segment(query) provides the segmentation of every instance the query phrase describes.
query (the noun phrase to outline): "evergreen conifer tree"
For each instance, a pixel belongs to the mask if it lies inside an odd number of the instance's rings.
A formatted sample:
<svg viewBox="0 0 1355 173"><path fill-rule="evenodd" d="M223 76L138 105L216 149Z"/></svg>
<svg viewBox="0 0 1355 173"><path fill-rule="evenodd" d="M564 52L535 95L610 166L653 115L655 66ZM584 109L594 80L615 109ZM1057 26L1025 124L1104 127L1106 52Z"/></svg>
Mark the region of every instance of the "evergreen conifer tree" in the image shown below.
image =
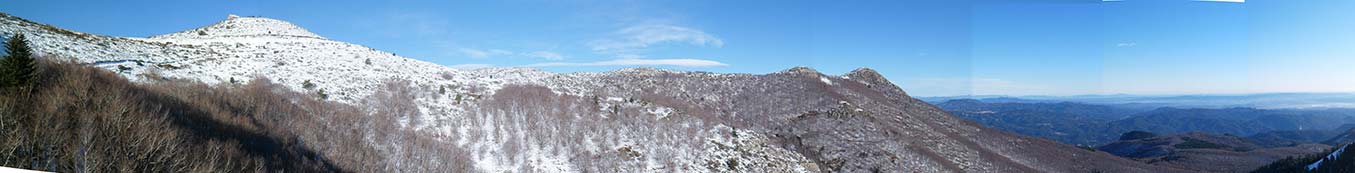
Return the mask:
<svg viewBox="0 0 1355 173"><path fill-rule="evenodd" d="M3 59L0 59L0 86L5 88L32 85L34 74L36 70L36 62L32 55L31 49L27 44L26 40L22 34L18 34L11 36L5 43L5 47L7 54Z"/></svg>

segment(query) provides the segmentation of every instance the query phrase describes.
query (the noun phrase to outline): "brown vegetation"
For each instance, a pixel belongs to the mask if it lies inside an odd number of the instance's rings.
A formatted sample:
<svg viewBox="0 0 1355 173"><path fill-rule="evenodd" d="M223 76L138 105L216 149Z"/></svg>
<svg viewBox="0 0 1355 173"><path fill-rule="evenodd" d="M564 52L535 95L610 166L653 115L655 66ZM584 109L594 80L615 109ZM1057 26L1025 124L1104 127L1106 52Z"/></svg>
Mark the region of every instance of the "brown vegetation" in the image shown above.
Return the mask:
<svg viewBox="0 0 1355 173"><path fill-rule="evenodd" d="M35 87L23 90L6 89L0 97L0 150L0 166L63 172L333 172L376 172L434 170L468 170L466 155L453 146L444 147L416 131L405 130L393 120L396 116L364 110L356 107L328 102L303 94L293 92L266 79L257 79L245 85L225 84L214 86L189 81L169 80L143 85L133 84L109 71L70 63L41 62ZM371 103L407 104L410 102L386 100ZM370 105L377 107L403 107L396 105ZM404 99L388 96L380 99Z"/></svg>

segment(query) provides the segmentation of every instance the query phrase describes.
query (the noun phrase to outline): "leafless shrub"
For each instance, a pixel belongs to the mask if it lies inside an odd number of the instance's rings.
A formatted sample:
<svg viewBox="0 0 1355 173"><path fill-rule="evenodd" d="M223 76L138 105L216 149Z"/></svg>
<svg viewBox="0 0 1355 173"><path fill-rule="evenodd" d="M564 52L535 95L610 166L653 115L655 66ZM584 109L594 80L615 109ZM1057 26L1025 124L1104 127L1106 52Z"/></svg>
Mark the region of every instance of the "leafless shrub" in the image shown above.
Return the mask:
<svg viewBox="0 0 1355 173"><path fill-rule="evenodd" d="M413 130L401 129L392 119L381 119L410 108L413 102L398 94L408 94L407 90L392 90L386 108L401 108L373 111L319 100L302 93L292 92L285 87L260 78L245 85L229 85L209 86L198 82L168 80L147 85L135 85L105 70L68 63L43 62L45 70L39 77L42 81L34 92L3 91L0 100L0 166L63 172L254 172L274 171L297 172L339 171L374 172L421 172L455 170L469 171L468 155L458 148L442 145L427 135ZM369 140L381 136L403 136L382 141ZM397 154L383 153L387 151L402 151Z"/></svg>
<svg viewBox="0 0 1355 173"><path fill-rule="evenodd" d="M213 113L210 109L195 106L189 101L156 91L156 89L134 85L108 71L66 63L43 62L42 66L47 69L40 76L41 84L33 92L25 94L7 94L0 96L5 122L3 145L0 150L4 166L64 172L152 171L161 172L273 170L310 171L333 170L333 165L322 159L310 159L309 150L291 146L287 139L259 130L257 126L227 120L231 117ZM198 162L213 159L221 162Z"/></svg>
<svg viewBox="0 0 1355 173"><path fill-rule="evenodd" d="M454 79L455 75L450 72L442 72L438 75L444 80L450 80Z"/></svg>
<svg viewBox="0 0 1355 173"><path fill-rule="evenodd" d="M475 103L462 120L469 122L472 143L477 141L497 147L500 152L492 152L475 159L495 159L507 161L525 160L528 152L534 150L552 154L559 154L566 158L571 167L584 172L645 172L648 160L654 160L663 165L679 165L671 162L682 157L691 157L691 151L701 151L704 129L708 129L710 124L699 118L683 115L669 116L661 120L646 111L658 105L643 99L632 98L621 102L608 101L605 96L586 96L560 95L545 87L529 85L508 85L482 100ZM618 104L626 104L625 109L615 112L601 108L605 106L623 107ZM546 171L527 165L514 169L530 171ZM486 123L491 124L492 129L480 129ZM680 102L672 101L678 107L687 107Z"/></svg>
<svg viewBox="0 0 1355 173"><path fill-rule="evenodd" d="M418 95L417 89L408 80L396 79L385 83L383 87L365 101L366 107L370 108L377 115L393 116L393 118L404 118L408 120L410 126L419 126L422 122L419 110L415 100Z"/></svg>

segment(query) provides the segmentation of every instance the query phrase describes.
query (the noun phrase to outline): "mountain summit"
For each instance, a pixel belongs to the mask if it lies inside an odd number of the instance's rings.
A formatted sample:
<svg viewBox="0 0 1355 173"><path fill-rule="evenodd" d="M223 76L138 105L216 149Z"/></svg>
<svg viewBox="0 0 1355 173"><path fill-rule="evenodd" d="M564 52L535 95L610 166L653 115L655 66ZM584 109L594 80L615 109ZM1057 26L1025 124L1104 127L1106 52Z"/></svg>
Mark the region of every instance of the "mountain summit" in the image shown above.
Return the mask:
<svg viewBox="0 0 1355 173"><path fill-rule="evenodd" d="M309 38L324 39L324 38L305 29L289 22L280 20L260 17L240 17L232 14L227 17L227 19L210 25L194 29L156 36L151 36L152 39L194 39L217 38L246 37L298 38Z"/></svg>

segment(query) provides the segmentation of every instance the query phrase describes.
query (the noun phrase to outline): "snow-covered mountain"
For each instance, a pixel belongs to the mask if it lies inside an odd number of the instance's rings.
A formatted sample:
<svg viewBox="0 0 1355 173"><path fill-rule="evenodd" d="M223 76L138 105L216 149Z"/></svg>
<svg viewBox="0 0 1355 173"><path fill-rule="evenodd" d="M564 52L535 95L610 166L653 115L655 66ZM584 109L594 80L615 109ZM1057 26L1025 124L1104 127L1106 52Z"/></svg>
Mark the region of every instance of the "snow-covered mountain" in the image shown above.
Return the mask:
<svg viewBox="0 0 1355 173"><path fill-rule="evenodd" d="M981 172L1137 172L1170 170L1054 142L989 129L950 115L933 106L910 97L873 70L864 68L841 75L826 75L804 66L768 74L725 74L642 68L631 68L601 73L555 73L527 68L492 68L464 71L319 36L289 22L269 18L228 16L226 20L200 28L146 38L112 37L66 30L0 13L0 32L27 35L34 49L49 58L64 59L105 68L138 82L166 80L194 80L209 84L236 83L263 76L297 91L322 95L341 103L366 106L374 92L405 89L418 107L400 120L407 126L439 137L441 143L466 150L476 169L489 172L511 171L586 172L653 172L665 170L687 172L779 172L860 171Z"/></svg>

